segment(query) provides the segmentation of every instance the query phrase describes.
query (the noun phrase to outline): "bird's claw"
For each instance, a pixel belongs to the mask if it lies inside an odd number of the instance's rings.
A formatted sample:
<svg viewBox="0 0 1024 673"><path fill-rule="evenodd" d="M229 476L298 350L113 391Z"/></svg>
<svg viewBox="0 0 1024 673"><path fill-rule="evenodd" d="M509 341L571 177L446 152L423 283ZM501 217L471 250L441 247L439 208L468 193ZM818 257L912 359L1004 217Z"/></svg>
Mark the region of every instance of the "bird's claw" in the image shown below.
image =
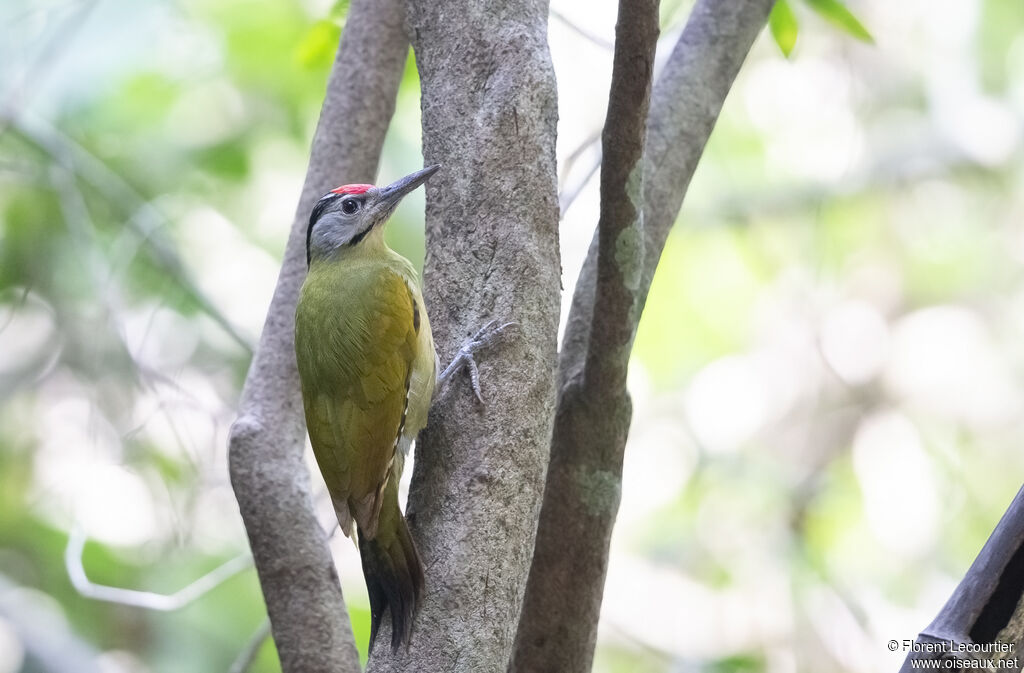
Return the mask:
<svg viewBox="0 0 1024 673"><path fill-rule="evenodd" d="M468 349L472 351L478 350L488 346L506 329L515 326L519 326L517 322L512 321L499 325L497 319L492 319L477 331L477 333L463 346L463 350Z"/></svg>
<svg viewBox="0 0 1024 673"><path fill-rule="evenodd" d="M491 320L482 327L469 339L462 346L452 361L439 376L442 386L446 384L455 373L464 367L468 370L472 391L481 405L486 404L481 393L479 370L474 355L478 351L491 345L507 328L517 326L517 322L509 322L499 325L497 320Z"/></svg>

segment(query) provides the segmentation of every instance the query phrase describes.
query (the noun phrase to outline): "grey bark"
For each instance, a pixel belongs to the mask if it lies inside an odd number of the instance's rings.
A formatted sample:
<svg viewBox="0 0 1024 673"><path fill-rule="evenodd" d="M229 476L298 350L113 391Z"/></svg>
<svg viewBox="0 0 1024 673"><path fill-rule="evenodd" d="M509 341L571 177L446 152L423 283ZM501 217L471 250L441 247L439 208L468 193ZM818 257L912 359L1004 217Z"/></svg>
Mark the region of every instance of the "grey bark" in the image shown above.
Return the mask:
<svg viewBox="0 0 1024 673"><path fill-rule="evenodd" d="M477 673L505 671L510 656L530 562L547 461L553 412L559 296L558 216L555 141L557 112L555 80L547 46L547 3L523 0L486 4L465 0L413 0L408 4L409 27L421 79L425 163L443 166L427 185L425 299L442 363L452 356L461 343L491 318L517 321L520 327L479 358L484 407L458 377L432 410L428 426L419 439L407 513L426 571L425 595L414 626L411 647L393 656L384 648L375 649L368 668L373 671L461 671Z"/></svg>
<svg viewBox="0 0 1024 673"><path fill-rule="evenodd" d="M602 309L591 312L589 343L602 345L585 354L585 366L570 395L562 397L563 409L586 409L577 415L584 423L567 422L564 412L555 418L555 448L569 447L576 455L567 475L574 489L587 489L588 499L576 518L561 521L570 528L550 529L538 539L533 565L561 566L556 574L532 574L510 669L526 671L588 671L591 666L606 565L602 559L581 570L575 545L564 545L565 540L577 541L589 535L610 535L611 527L591 529L592 519L608 513L613 520L619 496L614 470L621 470L621 458L614 457L615 448L625 443L631 409L625 386L629 355L635 330L643 247L643 219L644 149L653 64L659 30L657 0L619 0L610 95L602 139L602 158L593 303ZM551 612L546 592L553 588L548 579L573 595L569 613ZM562 469L568 465L564 453L551 469ZM547 493L546 502L555 501L557 494ZM607 543L594 549L606 555ZM579 454L582 450L592 454L589 458Z"/></svg>
<svg viewBox="0 0 1024 673"><path fill-rule="evenodd" d="M597 251L594 304L602 309L591 314L589 343L602 345L587 352L580 393L599 398L605 391L624 390L629 357L638 318L638 293L643 261L644 148L654 59L659 31L658 0L620 0L618 14L609 105L602 135L602 158L600 188L600 214L596 235L599 242Z"/></svg>
<svg viewBox="0 0 1024 673"><path fill-rule="evenodd" d="M775 0L698 0L653 90L648 125L644 203L645 240L640 290L641 302L645 300L666 240L678 214L690 182L726 98L751 46L765 24ZM588 347L596 275L597 239L596 234L578 280L565 332L559 363L559 388L581 374Z"/></svg>
<svg viewBox="0 0 1024 673"><path fill-rule="evenodd" d="M914 641L919 650L915 652L908 642L897 640L897 648L910 649L899 672L904 673L923 669L923 660L938 660L951 667L945 670L979 669L978 662L991 664L979 670L1001 670L1020 671L1024 658L1024 580L1024 487L1022 487L955 591L934 620ZM979 645L996 643L1011 645L1003 651L974 652L961 650ZM953 662L974 659L974 664L964 663L962 667L953 666ZM1016 659L1015 667L1008 661L1000 666L996 661Z"/></svg>
<svg viewBox="0 0 1024 673"><path fill-rule="evenodd" d="M309 473L303 461L305 430L293 345L294 310L305 271L305 233L310 209L320 195L341 182L372 182L376 175L381 148L392 113L409 45L403 32L404 8L399 0L353 0L312 145L310 163L285 252L283 264L259 344L242 391L238 417L231 429L229 444L229 471L253 554L283 670L287 672L343 672L359 670L358 657L338 580L324 533L316 519L311 500Z"/></svg>
<svg viewBox="0 0 1024 673"><path fill-rule="evenodd" d="M605 308L594 304L599 281L600 229L596 234L576 287L560 357L558 400L544 500L536 541L536 548L518 633L513 669L519 671L588 671L593 655L611 532L619 503L623 454L632 412L624 384L602 389L599 395L583 395L591 362L628 357L617 339L591 341L595 313ZM767 20L773 0L699 0L653 92L648 120L643 197L643 243L633 259L640 265L635 310L630 313L628 329L636 328L663 247L724 101L751 46Z"/></svg>

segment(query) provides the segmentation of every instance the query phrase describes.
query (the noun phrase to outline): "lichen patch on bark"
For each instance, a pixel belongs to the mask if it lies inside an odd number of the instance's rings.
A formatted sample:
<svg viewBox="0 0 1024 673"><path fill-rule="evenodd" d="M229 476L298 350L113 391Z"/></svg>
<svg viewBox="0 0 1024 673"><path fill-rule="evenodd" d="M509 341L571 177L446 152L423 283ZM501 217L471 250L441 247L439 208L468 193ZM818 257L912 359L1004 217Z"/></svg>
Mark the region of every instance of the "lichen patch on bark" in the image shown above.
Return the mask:
<svg viewBox="0 0 1024 673"><path fill-rule="evenodd" d="M592 516L603 516L616 513L619 504L621 495L621 486L619 477L610 471L599 469L592 469L582 465L577 471L575 475L578 486L578 496L586 509Z"/></svg>

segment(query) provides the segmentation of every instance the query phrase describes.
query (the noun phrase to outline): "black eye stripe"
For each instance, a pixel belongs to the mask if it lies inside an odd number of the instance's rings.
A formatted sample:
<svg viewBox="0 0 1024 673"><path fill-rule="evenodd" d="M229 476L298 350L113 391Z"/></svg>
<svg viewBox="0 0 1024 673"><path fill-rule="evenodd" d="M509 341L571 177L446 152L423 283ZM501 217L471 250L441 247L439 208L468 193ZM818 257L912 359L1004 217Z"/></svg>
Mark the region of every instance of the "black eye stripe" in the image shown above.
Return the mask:
<svg viewBox="0 0 1024 673"><path fill-rule="evenodd" d="M322 215L329 205L333 203L340 196L332 193L329 193L320 199L315 205L311 212L307 230L306 242L307 260L307 267L311 259L311 253L310 249L312 229L317 221Z"/></svg>
<svg viewBox="0 0 1024 673"><path fill-rule="evenodd" d="M307 229L306 242L307 268L311 262L311 245L313 228L328 208L332 206L338 199L342 199L338 210L347 215L353 215L361 209L365 202L365 197L331 192L322 196L312 209ZM360 242L369 232L373 228L372 223L362 231L354 235L345 245L354 245Z"/></svg>

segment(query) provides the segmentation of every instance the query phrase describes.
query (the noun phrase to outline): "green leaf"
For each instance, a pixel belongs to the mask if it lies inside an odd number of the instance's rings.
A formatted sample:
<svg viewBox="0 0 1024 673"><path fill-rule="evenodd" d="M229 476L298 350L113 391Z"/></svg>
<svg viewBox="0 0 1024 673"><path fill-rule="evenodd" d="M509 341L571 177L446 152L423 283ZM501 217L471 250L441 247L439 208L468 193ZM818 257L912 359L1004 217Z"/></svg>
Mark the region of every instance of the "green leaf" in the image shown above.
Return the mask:
<svg viewBox="0 0 1024 673"><path fill-rule="evenodd" d="M866 43L874 44L874 38L865 27L840 0L805 0L809 6L830 22L853 37Z"/></svg>
<svg viewBox="0 0 1024 673"><path fill-rule="evenodd" d="M769 25L772 36L785 57L789 58L795 46L799 28L797 20L787 0L777 0L769 16Z"/></svg>
<svg viewBox="0 0 1024 673"><path fill-rule="evenodd" d="M325 18L317 21L311 26L296 48L295 52L296 60L306 68L327 67L331 64L334 58L350 5L350 0L336 0L332 5Z"/></svg>
<svg viewBox="0 0 1024 673"><path fill-rule="evenodd" d="M308 68L312 68L318 66L329 65L334 56L342 30L338 23L329 19L318 20L313 24L296 48L295 53L296 60L302 65Z"/></svg>
<svg viewBox="0 0 1024 673"><path fill-rule="evenodd" d="M349 10L350 0L336 0L328 14L328 18L340 24L343 23Z"/></svg>

